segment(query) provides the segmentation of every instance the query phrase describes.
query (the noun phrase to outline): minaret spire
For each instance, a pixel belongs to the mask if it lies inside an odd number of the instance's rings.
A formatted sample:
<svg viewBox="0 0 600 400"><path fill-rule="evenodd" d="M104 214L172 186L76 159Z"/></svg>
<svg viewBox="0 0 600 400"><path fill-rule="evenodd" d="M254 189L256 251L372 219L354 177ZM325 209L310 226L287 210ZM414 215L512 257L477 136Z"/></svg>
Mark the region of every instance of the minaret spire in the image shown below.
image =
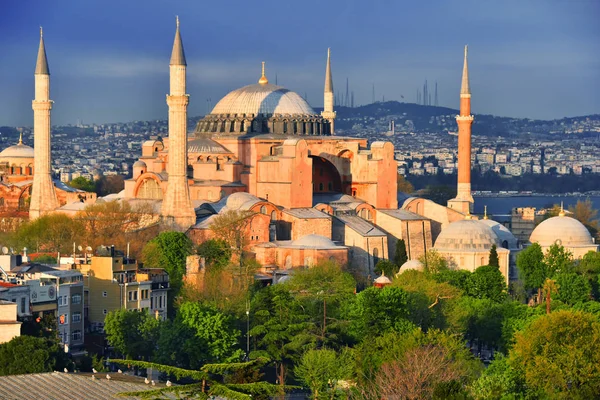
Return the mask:
<svg viewBox="0 0 600 400"><path fill-rule="evenodd" d="M449 200L448 207L469 215L473 206L474 200L471 193L471 129L473 121L473 117L471 114L471 94L468 75L468 46L464 47L464 61L460 97L460 113L456 118L458 129L458 171L457 194L456 198Z"/></svg>
<svg viewBox="0 0 600 400"><path fill-rule="evenodd" d="M196 214L191 201L187 173L188 162L187 155L187 106L189 102L189 96L186 92L186 62L179 27L179 20L177 16L175 38L170 65L170 94L166 96L169 109L169 118L168 127L169 131L168 164L167 168L168 176L167 188L164 197L161 212L164 224L170 229L185 231L196 222Z"/></svg>
<svg viewBox="0 0 600 400"><path fill-rule="evenodd" d="M50 77L43 36L43 31L40 26L40 41L35 72L35 98L32 103L32 108L34 112L34 172L31 193L29 215L32 220L57 209L60 205L55 190L51 175L51 111L53 102L50 98ZM22 143L22 135L19 142Z"/></svg>
<svg viewBox="0 0 600 400"><path fill-rule="evenodd" d="M461 90L460 94L463 95L469 95L471 94L470 89L468 71L468 45L465 45L464 52L464 59L463 72L462 77Z"/></svg>
<svg viewBox="0 0 600 400"><path fill-rule="evenodd" d="M336 117L336 113L334 110L334 95L332 75L331 66L331 53L330 48L328 48L327 55L326 72L325 76L324 97L324 109L321 116L329 121L329 133L334 136L334 122Z"/></svg>

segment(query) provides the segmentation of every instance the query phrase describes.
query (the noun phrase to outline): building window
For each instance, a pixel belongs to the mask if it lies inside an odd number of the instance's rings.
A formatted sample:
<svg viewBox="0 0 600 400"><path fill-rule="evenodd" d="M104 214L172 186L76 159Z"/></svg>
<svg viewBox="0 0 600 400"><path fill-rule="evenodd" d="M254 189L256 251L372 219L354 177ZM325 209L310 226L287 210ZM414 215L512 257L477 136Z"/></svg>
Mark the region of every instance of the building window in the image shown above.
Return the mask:
<svg viewBox="0 0 600 400"><path fill-rule="evenodd" d="M158 308L162 308L162 296L159 296L159 304Z"/></svg>
<svg viewBox="0 0 600 400"><path fill-rule="evenodd" d="M106 315L107 314L107 310L105 309L103 309L103 314Z"/></svg>
<svg viewBox="0 0 600 400"><path fill-rule="evenodd" d="M107 292L105 291L103 291L102 294L103 297L107 297Z"/></svg>
<svg viewBox="0 0 600 400"><path fill-rule="evenodd" d="M330 182L328 184L328 189L329 191L333 191L333 184L334 183Z"/></svg>
<svg viewBox="0 0 600 400"><path fill-rule="evenodd" d="M69 337L68 332L64 331L66 332L63 332L63 343L65 344L69 343Z"/></svg>
<svg viewBox="0 0 600 400"><path fill-rule="evenodd" d="M324 190L324 186L323 183L319 183L319 191L323 191Z"/></svg>
<svg viewBox="0 0 600 400"><path fill-rule="evenodd" d="M147 300L149 297L149 290L147 289L143 289L145 290L141 290L141 299L143 300Z"/></svg>
<svg viewBox="0 0 600 400"><path fill-rule="evenodd" d="M26 301L25 297L22 297L21 300L21 314L24 314L26 312L25 309Z"/></svg>
<svg viewBox="0 0 600 400"><path fill-rule="evenodd" d="M76 312L72 314L72 321L73 323L77 323L81 322L81 314L80 312Z"/></svg>
<svg viewBox="0 0 600 400"><path fill-rule="evenodd" d="M80 304L82 296L78 294L76 294L72 296L71 300L72 304Z"/></svg>
<svg viewBox="0 0 600 400"><path fill-rule="evenodd" d="M162 190L159 183L155 179L151 178L146 178L141 184L138 190L137 198L158 199L162 199L163 195Z"/></svg>
<svg viewBox="0 0 600 400"><path fill-rule="evenodd" d="M374 248L373 251L373 257L374 265L378 265L377 264L379 261L379 255L378 257L379 250L376 248Z"/></svg>
<svg viewBox="0 0 600 400"><path fill-rule="evenodd" d="M81 330L74 330L72 334L72 340L75 341L80 341L82 338L82 334Z"/></svg>
<svg viewBox="0 0 600 400"><path fill-rule="evenodd" d="M277 221L277 216L276 211L272 211L271 214L271 221Z"/></svg>
<svg viewBox="0 0 600 400"><path fill-rule="evenodd" d="M59 317L59 325L68 325L69 323L69 318L68 313L64 313L66 314L61 314Z"/></svg>
<svg viewBox="0 0 600 400"><path fill-rule="evenodd" d="M61 306L67 306L68 304L68 295L64 295L66 296L59 296L58 299L58 305Z"/></svg>
<svg viewBox="0 0 600 400"><path fill-rule="evenodd" d="M129 291L128 294L128 300L131 301L137 301L138 299L138 294L137 290L133 291Z"/></svg>
<svg viewBox="0 0 600 400"><path fill-rule="evenodd" d="M264 206L261 206L260 211L261 213L266 215L267 214L267 210L266 206L262 205Z"/></svg>
<svg viewBox="0 0 600 400"><path fill-rule="evenodd" d="M150 300L151 303L150 308L153 309L154 307L154 297L151 297Z"/></svg>

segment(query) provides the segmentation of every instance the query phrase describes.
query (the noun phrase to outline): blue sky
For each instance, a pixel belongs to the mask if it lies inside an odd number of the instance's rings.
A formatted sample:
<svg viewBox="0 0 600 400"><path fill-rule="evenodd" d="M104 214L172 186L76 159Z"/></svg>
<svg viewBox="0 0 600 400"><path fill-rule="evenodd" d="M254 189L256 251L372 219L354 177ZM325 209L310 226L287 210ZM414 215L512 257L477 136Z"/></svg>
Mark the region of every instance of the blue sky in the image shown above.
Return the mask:
<svg viewBox="0 0 600 400"><path fill-rule="evenodd" d="M206 113L208 97L214 104L230 90L258 81L261 61L267 61L267 75L273 83L277 74L279 84L308 97L309 104L321 107L326 53L327 47L332 47L332 66L336 90L344 88L348 76L358 105L371 102L371 84L375 84L377 99L415 101L417 88L428 78L430 90L437 79L440 105L457 108L464 43L469 45L470 71L474 112L516 117L555 118L600 112L600 0L459 1L337 0L276 1L248 1L84 0L55 1L3 1L0 22L0 125L32 125L33 74L39 38L39 25L43 26L52 80L53 124L84 122L110 122L167 118L165 95L168 90L168 65L175 27L175 15L180 15L182 35L188 63L188 92L191 96L189 111L192 116Z"/></svg>

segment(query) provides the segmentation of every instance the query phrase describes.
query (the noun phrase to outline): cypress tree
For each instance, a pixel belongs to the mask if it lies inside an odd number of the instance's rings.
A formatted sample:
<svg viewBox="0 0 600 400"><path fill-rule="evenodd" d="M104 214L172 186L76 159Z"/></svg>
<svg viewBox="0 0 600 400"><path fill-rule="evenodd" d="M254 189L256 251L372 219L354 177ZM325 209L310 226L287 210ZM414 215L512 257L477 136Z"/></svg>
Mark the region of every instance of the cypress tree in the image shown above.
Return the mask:
<svg viewBox="0 0 600 400"><path fill-rule="evenodd" d="M490 250L489 261L488 265L493 266L499 268L499 260L496 246L497 245L493 244Z"/></svg>
<svg viewBox="0 0 600 400"><path fill-rule="evenodd" d="M397 266L399 269L408 259L405 241L402 239L398 239L400 240L397 240L394 258L394 262Z"/></svg>

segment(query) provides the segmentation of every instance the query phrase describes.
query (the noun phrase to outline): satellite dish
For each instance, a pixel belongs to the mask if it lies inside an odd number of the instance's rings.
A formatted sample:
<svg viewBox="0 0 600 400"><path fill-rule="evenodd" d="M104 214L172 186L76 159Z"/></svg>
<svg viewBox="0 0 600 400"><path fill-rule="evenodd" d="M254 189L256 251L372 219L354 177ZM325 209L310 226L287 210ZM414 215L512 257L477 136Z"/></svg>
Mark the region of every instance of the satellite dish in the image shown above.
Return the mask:
<svg viewBox="0 0 600 400"><path fill-rule="evenodd" d="M77 247L78 251L82 251L83 249L84 248L80 245Z"/></svg>
<svg viewBox="0 0 600 400"><path fill-rule="evenodd" d="M10 251L11 252L9 253L14 254L14 250L11 246Z"/></svg>
<svg viewBox="0 0 600 400"><path fill-rule="evenodd" d="M88 252L92 251L92 247L91 246L87 246L86 249L87 253Z"/></svg>
<svg viewBox="0 0 600 400"><path fill-rule="evenodd" d="M9 253L9 249L5 246L3 247L2 248L2 253L6 255L7 254Z"/></svg>

